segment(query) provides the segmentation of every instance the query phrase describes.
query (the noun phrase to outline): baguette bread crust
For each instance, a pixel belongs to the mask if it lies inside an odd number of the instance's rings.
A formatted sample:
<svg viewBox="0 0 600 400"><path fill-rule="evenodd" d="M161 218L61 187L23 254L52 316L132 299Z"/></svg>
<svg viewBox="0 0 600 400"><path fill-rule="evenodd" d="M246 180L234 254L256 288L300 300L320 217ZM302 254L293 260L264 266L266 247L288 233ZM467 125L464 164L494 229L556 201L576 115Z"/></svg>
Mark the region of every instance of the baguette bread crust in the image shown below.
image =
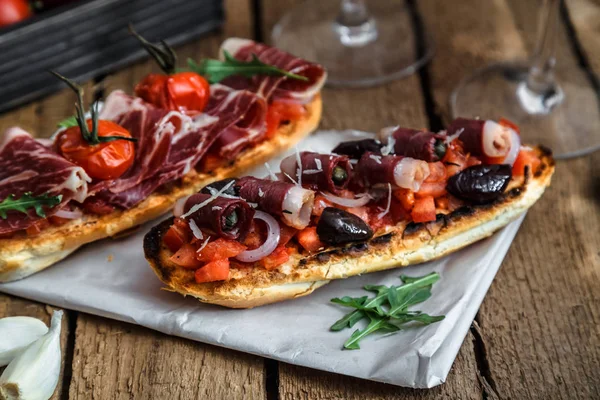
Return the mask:
<svg viewBox="0 0 600 400"><path fill-rule="evenodd" d="M192 194L211 182L245 173L248 170L262 163L295 144L316 129L321 118L322 102L319 94L312 102L306 105L307 113L303 119L281 126L273 138L263 142L243 152L229 165L219 167L212 171L206 172L191 171L181 179L180 183L170 188L168 192L155 192L134 208L101 216L86 214L81 218L56 227L50 227L32 238L22 234L6 239L0 239L0 282L7 282L21 279L42 270L64 258L83 245L101 239L118 235L168 212L179 198Z"/></svg>
<svg viewBox="0 0 600 400"><path fill-rule="evenodd" d="M144 244L146 258L161 281L167 285L165 289L196 297L201 301L233 308L248 308L306 295L334 279L343 279L351 276L421 263L439 258L487 237L517 218L537 201L550 183L554 168L554 162L548 149L537 148L542 163L533 176L529 173L520 181L513 181L503 196L492 204L464 207L446 215L439 214L435 222L417 224L413 223L401 223L378 232L369 242L360 243L307 256L300 251L292 255L287 263L272 271L261 268L231 268L229 281L198 284L194 279L194 271L179 267L168 260L172 253L162 242L162 237L174 220L169 219L154 227L145 237Z"/></svg>

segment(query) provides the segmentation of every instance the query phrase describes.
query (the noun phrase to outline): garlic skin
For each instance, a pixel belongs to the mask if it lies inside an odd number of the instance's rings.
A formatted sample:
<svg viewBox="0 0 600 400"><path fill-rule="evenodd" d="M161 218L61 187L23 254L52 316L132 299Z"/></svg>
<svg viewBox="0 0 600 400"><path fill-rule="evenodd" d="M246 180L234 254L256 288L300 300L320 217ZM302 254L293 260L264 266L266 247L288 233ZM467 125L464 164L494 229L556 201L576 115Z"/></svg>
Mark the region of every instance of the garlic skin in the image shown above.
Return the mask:
<svg viewBox="0 0 600 400"><path fill-rule="evenodd" d="M0 319L0 367L6 366L19 354L28 346L35 341L48 332L48 328L43 322L38 319L30 317L7 317Z"/></svg>
<svg viewBox="0 0 600 400"><path fill-rule="evenodd" d="M52 395L58 383L61 366L61 359L60 336L63 311L54 311L52 316L50 330L46 334L30 345L7 366L0 378L0 400L48 400Z"/></svg>

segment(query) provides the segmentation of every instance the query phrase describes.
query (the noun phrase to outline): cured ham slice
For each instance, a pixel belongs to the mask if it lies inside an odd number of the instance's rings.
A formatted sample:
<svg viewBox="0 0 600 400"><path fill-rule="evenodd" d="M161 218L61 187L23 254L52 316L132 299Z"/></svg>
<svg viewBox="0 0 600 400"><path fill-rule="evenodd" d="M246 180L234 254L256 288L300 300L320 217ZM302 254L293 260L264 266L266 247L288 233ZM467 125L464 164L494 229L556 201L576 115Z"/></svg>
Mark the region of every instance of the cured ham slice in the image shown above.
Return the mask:
<svg viewBox="0 0 600 400"><path fill-rule="evenodd" d="M514 140L517 135L513 129L490 120L478 120L462 118L456 118L448 128L448 135L458 135L463 144L465 151L477 156L484 156L492 158L503 158L507 156L512 146L512 142L516 142L519 140Z"/></svg>
<svg viewBox="0 0 600 400"><path fill-rule="evenodd" d="M231 125L218 134L209 152L229 160L235 158L239 153L250 145L258 142L262 140L266 133L266 122L267 102L262 98L257 97L245 105L241 103L238 107L247 108L242 117L235 123ZM211 87L211 98L207 107L207 112L211 113L220 104L225 101L229 102L237 98L241 99L237 91L229 87L219 84L213 84Z"/></svg>
<svg viewBox="0 0 600 400"><path fill-rule="evenodd" d="M0 146L0 202L12 194L19 199L24 193L29 192L36 196L47 194L51 196L62 195L61 204L45 211L46 216L51 216L62 208L71 200L83 202L87 195L88 184L91 180L82 168L68 161L30 136L27 132L19 128L11 128L5 132L3 142ZM42 218L32 210L27 214L15 211L7 211L7 219L0 218L0 235L26 229Z"/></svg>
<svg viewBox="0 0 600 400"><path fill-rule="evenodd" d="M445 136L426 131L397 127L388 138L388 142L393 141L392 151L394 154L426 161L429 162L435 162L443 158L445 151L445 146L444 142Z"/></svg>
<svg viewBox="0 0 600 400"><path fill-rule="evenodd" d="M314 192L290 183L279 181L274 181L250 177L245 177L238 180L235 185L240 197L245 200L257 204L258 208L271 214L280 216L286 224L298 229L302 229L309 224L314 202Z"/></svg>
<svg viewBox="0 0 600 400"><path fill-rule="evenodd" d="M348 156L342 155L323 154L312 152L301 152L286 158L281 162L280 169L290 177L296 180L303 185L307 185L315 189L337 193L347 187L352 175L352 168Z"/></svg>
<svg viewBox="0 0 600 400"><path fill-rule="evenodd" d="M200 229L227 239L236 239L243 240L249 232L254 215L254 211L245 200L220 197L214 197L209 194L198 193L191 196L185 201L183 210L184 214L188 219L193 220Z"/></svg>
<svg viewBox="0 0 600 400"><path fill-rule="evenodd" d="M139 203L162 185L177 180L193 169L211 146L229 129L246 132L246 136L255 136L259 126L264 123L264 101L255 94L246 90L236 91L227 88L218 88L203 113L191 116L174 111L161 110L138 98L133 98L120 91L113 92L107 99L100 117L110 119L127 129L138 141L134 166L119 179L109 182L104 181L94 184L93 191L98 199L110 204L128 209ZM250 112L256 113L254 117L250 118Z"/></svg>
<svg viewBox="0 0 600 400"><path fill-rule="evenodd" d="M362 156L357 165L355 175L359 184L360 185L367 188L379 184L390 184L396 188L403 188L418 191L421 185L430 174L429 166L427 162L408 157L396 156L391 155L385 156L375 154L367 152Z"/></svg>
<svg viewBox="0 0 600 400"><path fill-rule="evenodd" d="M279 49L247 39L231 38L222 43L220 54L222 58L225 50L237 59L243 61L251 61L254 54L262 62L295 74L307 77L309 81L303 81L280 76L274 76L258 75L251 78L237 77L226 78L222 83L236 89L248 89L258 94L269 101L274 100L291 101L303 104L309 103L321 89L326 79L326 71L319 65L296 57Z"/></svg>

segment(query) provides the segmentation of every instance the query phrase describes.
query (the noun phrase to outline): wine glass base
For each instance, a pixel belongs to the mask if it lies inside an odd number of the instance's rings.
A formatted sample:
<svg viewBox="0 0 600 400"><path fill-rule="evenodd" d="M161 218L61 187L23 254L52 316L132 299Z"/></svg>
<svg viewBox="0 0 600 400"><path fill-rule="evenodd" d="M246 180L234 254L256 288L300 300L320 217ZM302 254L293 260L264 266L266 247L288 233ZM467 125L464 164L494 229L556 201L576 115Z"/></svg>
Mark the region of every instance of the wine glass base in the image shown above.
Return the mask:
<svg viewBox="0 0 600 400"><path fill-rule="evenodd" d="M349 27L338 24L337 19L340 10L339 1L319 0L309 0L301 3L284 16L273 29L272 36L273 45L299 57L316 62L324 66L328 73L327 85L334 86L357 87L373 86L395 79L399 79L414 73L432 57L433 53L432 41L427 35L419 46L412 16L409 9L402 2L388 1L368 2L369 19L360 25Z"/></svg>
<svg viewBox="0 0 600 400"><path fill-rule="evenodd" d="M560 83L560 87L542 96L530 92L527 88L526 83L529 67L524 63L500 63L483 68L463 81L451 96L450 103L453 117L492 119L506 118L519 125L524 144L541 144L553 150L555 158L562 159L576 157L600 150L600 104L595 92L591 87L572 83Z"/></svg>

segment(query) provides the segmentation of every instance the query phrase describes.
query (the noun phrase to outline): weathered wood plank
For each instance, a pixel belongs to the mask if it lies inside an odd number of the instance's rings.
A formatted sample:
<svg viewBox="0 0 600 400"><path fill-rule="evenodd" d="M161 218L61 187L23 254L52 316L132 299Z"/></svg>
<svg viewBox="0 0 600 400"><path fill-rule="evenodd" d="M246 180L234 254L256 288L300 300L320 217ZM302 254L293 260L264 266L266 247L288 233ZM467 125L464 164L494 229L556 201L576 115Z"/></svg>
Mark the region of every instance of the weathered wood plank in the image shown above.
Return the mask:
<svg viewBox="0 0 600 400"><path fill-rule="evenodd" d="M600 75L600 4L595 0L567 0L566 3L569 15L575 31L576 37L579 41L585 56L593 72Z"/></svg>
<svg viewBox="0 0 600 400"><path fill-rule="evenodd" d="M72 378L69 395L70 399L123 399L127 398L150 399L178 398L182 399L265 398L264 359L161 334L147 329L111 320L81 314L77 325ZM212 33L199 40L176 48L180 66L184 65L187 58L215 57L221 42L227 36L237 36L252 37L248 0L227 0L228 22L221 32ZM112 90L120 89L131 93L137 82L150 72L160 72L154 61L148 59L107 77L100 83L106 97Z"/></svg>
<svg viewBox="0 0 600 400"><path fill-rule="evenodd" d="M263 364L262 358L169 336L137 326L80 313L76 331L76 343L73 364L73 378L70 388L69 399L214 399L235 398L264 399L266 395L264 387Z"/></svg>
<svg viewBox="0 0 600 400"><path fill-rule="evenodd" d="M49 326L52 313L55 308L38 303L18 298L0 293L0 318L12 316L27 316L37 318L41 320ZM65 361L67 352L72 351L68 349L69 325L69 318L76 317L65 310L62 322L61 331L61 342L62 356L61 377L54 393L50 400L58 400L62 398L62 393L64 389L65 382L68 382L65 372ZM0 374L1 374L4 368L0 368ZM67 372L70 373L70 367Z"/></svg>
<svg viewBox="0 0 600 400"><path fill-rule="evenodd" d="M529 399L536 398L598 398L600 387L600 375L596 366L600 357L600 341L598 329L599 309L598 292L600 285L597 267L600 263L600 207L596 182L600 173L599 154L590 157L559 163L552 187L528 215L479 313L480 330L486 351L485 363L489 370L484 372L499 398ZM448 97L460 78L493 61L524 57L533 44L537 14L538 8L531 2L505 1L481 2L474 0L448 3L431 0L422 0L419 4L423 15L437 39L438 53L431 66L432 84L437 105L444 116L448 117ZM565 33L561 27L558 38L559 73L564 79L580 82L584 75L578 70Z"/></svg>
<svg viewBox="0 0 600 400"><path fill-rule="evenodd" d="M477 378L475 358L471 337L467 337L446 384L431 391L410 390L397 387L314 370L282 363L279 366L279 394L282 399L328 399L332 398L355 399L393 399L431 398L439 396L460 399L470 399L481 398L481 389ZM376 131L386 126L400 124L407 126L426 127L428 122L419 76L414 75L402 80L389 83L383 86L363 89L325 89L323 93L324 105L323 117L321 129L356 129L370 131ZM262 1L263 35L268 38L273 25L295 1Z"/></svg>

